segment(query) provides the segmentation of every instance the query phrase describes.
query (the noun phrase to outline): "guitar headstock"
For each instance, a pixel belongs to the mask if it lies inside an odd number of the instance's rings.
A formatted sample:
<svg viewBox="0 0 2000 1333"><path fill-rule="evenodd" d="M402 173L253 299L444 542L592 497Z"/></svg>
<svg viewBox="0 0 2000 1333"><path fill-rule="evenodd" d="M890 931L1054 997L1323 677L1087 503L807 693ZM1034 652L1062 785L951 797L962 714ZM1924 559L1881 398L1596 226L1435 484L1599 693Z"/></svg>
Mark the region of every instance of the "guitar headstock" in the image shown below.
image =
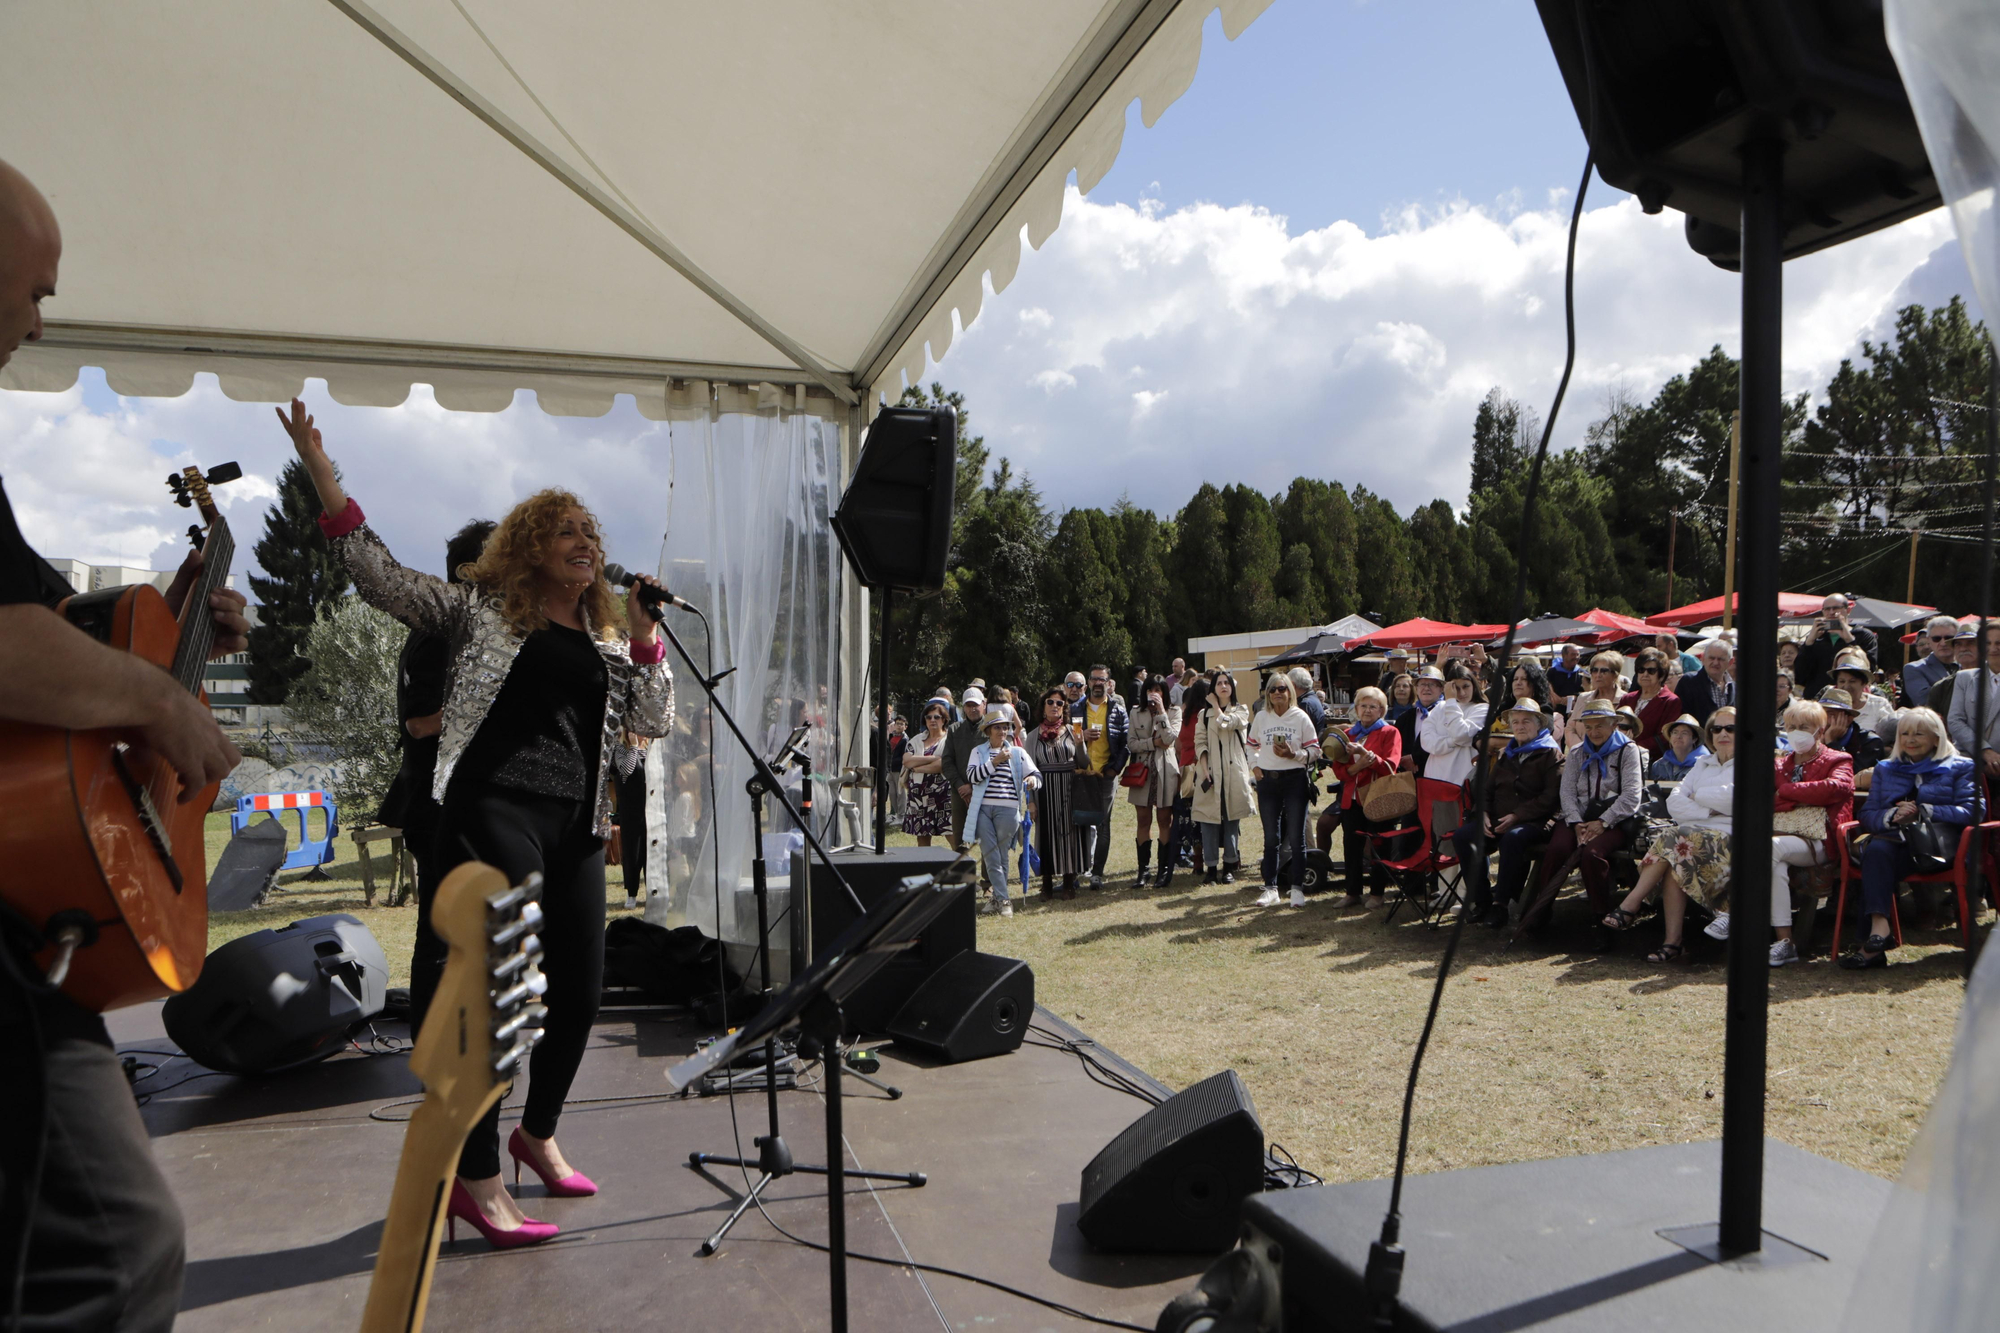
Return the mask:
<svg viewBox="0 0 2000 1333"><path fill-rule="evenodd" d="M212 467L204 474L198 467L190 465L179 472L169 474L165 482L174 493L176 503L183 508L192 505L198 507L205 524L212 525L218 520L219 514L208 488L241 478L242 470L236 462L229 462Z"/></svg>
<svg viewBox="0 0 2000 1333"><path fill-rule="evenodd" d="M460 866L442 881L432 913L433 926L450 948L450 959L416 1045L410 1068L424 1081L427 1097L467 1130L479 1119L493 1089L510 1082L542 1035L546 981L540 971L541 875L535 874L518 886L509 886L502 872L476 861Z"/></svg>

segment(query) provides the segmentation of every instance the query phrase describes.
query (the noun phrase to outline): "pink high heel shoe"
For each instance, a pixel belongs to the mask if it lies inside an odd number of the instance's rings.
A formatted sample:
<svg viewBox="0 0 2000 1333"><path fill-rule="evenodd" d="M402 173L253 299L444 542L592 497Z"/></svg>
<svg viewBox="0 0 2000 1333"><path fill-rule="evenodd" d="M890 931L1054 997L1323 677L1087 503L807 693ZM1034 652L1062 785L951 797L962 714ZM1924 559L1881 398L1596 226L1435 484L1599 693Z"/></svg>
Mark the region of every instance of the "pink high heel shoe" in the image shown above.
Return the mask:
<svg viewBox="0 0 2000 1333"><path fill-rule="evenodd" d="M553 1178L538 1164L527 1155L523 1131L517 1126L509 1137L508 1150L515 1163L515 1185L519 1186L521 1165L525 1164L540 1178L551 1197L582 1197L595 1195L598 1191L596 1184L588 1177L576 1172L559 1179Z"/></svg>
<svg viewBox="0 0 2000 1333"><path fill-rule="evenodd" d="M559 1226L528 1218L516 1229L499 1228L486 1217L461 1181L454 1179L447 1210L448 1234L455 1243L456 1220L464 1219L496 1249L518 1248L545 1242L559 1233Z"/></svg>

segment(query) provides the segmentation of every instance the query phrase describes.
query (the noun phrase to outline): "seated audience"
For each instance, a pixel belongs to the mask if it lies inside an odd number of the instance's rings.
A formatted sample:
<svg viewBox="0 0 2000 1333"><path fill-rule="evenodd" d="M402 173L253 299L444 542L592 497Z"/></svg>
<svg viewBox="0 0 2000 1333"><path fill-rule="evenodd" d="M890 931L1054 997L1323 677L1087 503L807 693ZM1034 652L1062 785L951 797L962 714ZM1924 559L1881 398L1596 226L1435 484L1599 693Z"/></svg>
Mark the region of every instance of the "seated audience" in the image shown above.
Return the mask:
<svg viewBox="0 0 2000 1333"><path fill-rule="evenodd" d="M1401 770L1424 775L1426 752L1422 738L1423 723L1443 698L1444 680L1442 671L1435 666L1425 666L1415 673L1416 707L1395 724L1402 736Z"/></svg>
<svg viewBox="0 0 2000 1333"><path fill-rule="evenodd" d="M1622 705L1615 712L1615 726L1619 733L1637 742L1640 731L1640 722L1637 714L1631 707Z"/></svg>
<svg viewBox="0 0 2000 1333"><path fill-rule="evenodd" d="M1639 910L1656 887L1661 889L1664 924L1663 944L1646 961L1657 964L1674 961L1684 955L1684 919L1689 896L1710 907L1726 908L1731 868L1731 828L1734 794L1735 708L1725 705L1713 711L1706 728L1707 750L1668 798L1667 808L1674 825L1657 834L1641 866L1638 883L1622 904L1606 915L1601 923L1608 931L1624 931L1637 921Z"/></svg>
<svg viewBox="0 0 2000 1333"><path fill-rule="evenodd" d="M1391 684L1383 691L1388 701L1386 717L1390 724L1400 728L1402 719L1416 709L1415 677L1405 672L1394 677ZM1359 697L1357 692L1356 703Z"/></svg>
<svg viewBox="0 0 2000 1333"><path fill-rule="evenodd" d="M1839 653L1844 649L1858 648L1871 663L1877 657L1877 640L1871 629L1851 624L1851 599L1844 594L1834 593L1825 598L1820 616L1816 619L1799 651L1793 671L1801 691L1811 696L1832 682L1831 673Z"/></svg>
<svg viewBox="0 0 2000 1333"><path fill-rule="evenodd" d="M1777 689L1776 708L1778 716L1782 717L1785 711L1796 698L1796 685L1792 672L1781 668L1777 671ZM1781 751L1787 745L1781 729L1778 739L1778 747Z"/></svg>
<svg viewBox="0 0 2000 1333"><path fill-rule="evenodd" d="M1896 745L1889 757L1878 764L1859 822L1869 834L1861 848L1862 912L1869 917L1869 933L1854 951L1838 960L1844 969L1885 967L1893 939L1890 917L1897 883L1914 869L1901 832L1918 819L1930 819L1948 834L1947 845L1955 852L1960 831L1975 820L1978 803L1973 761L1959 754L1939 717L1928 708L1911 708L1900 713Z"/></svg>
<svg viewBox="0 0 2000 1333"><path fill-rule="evenodd" d="M1570 703L1583 692L1587 685L1586 676L1579 666L1580 652L1578 645L1572 643L1561 646L1556 662L1549 667L1547 673L1550 692L1556 709L1566 711Z"/></svg>
<svg viewBox="0 0 2000 1333"><path fill-rule="evenodd" d="M1682 713L1679 697L1668 687L1670 659L1657 649L1649 648L1641 652L1634 670L1635 689L1621 698L1621 706L1631 708L1637 716L1638 728L1637 740L1655 758L1665 747L1664 730L1667 723Z"/></svg>
<svg viewBox="0 0 2000 1333"><path fill-rule="evenodd" d="M1517 698L1502 715L1510 729L1511 741L1492 763L1483 815L1484 847L1476 846L1469 812L1468 822L1453 834L1468 890L1469 909L1480 923L1495 929L1507 924L1509 907L1525 885L1533 850L1547 839L1561 802L1562 755L1544 711L1533 698ZM1498 892L1489 886L1486 852L1498 848Z"/></svg>
<svg viewBox="0 0 2000 1333"><path fill-rule="evenodd" d="M1848 650L1841 653L1833 669L1833 687L1849 692L1858 711L1857 724L1872 733L1894 712L1885 695L1873 688L1875 673L1872 666L1858 650Z"/></svg>
<svg viewBox="0 0 2000 1333"><path fill-rule="evenodd" d="M1331 768L1341 781L1340 799L1348 903L1353 906L1361 901L1367 835L1395 826L1367 820L1359 798L1366 785L1397 772L1402 755L1403 734L1384 720L1384 697L1380 689L1364 688L1355 693L1355 723L1345 731L1346 758L1332 762ZM1376 866L1370 873L1373 900L1379 905L1385 897L1386 873Z"/></svg>
<svg viewBox="0 0 2000 1333"><path fill-rule="evenodd" d="M1487 701L1493 710L1488 731L1490 752L1498 754L1513 738L1507 710L1520 699L1534 699L1540 714L1546 722L1555 708L1547 675L1534 657L1525 657L1518 661L1509 676L1509 692L1505 700L1491 699Z"/></svg>
<svg viewBox="0 0 2000 1333"><path fill-rule="evenodd" d="M1777 648L1777 665L1781 668L1796 673L1796 663L1800 646L1799 639L1780 636Z"/></svg>
<svg viewBox="0 0 2000 1333"><path fill-rule="evenodd" d="M1840 824L1852 821L1854 783L1851 756L1823 745L1821 738L1828 724L1824 710L1812 700L1798 700L1782 716L1789 750L1776 756L1774 772L1777 788L1775 808L1780 821L1794 811L1817 812L1819 819L1801 818L1801 832L1777 832L1773 837L1771 894L1773 926L1778 939L1769 948L1769 965L1779 968L1799 960L1791 934L1792 905L1788 866L1813 867L1827 864L1832 858L1830 839L1835 838Z"/></svg>
<svg viewBox="0 0 2000 1333"><path fill-rule="evenodd" d="M1711 639L1698 646L1702 670L1683 676L1675 690L1686 712L1704 724L1717 707L1733 706L1735 702L1735 681L1731 673L1734 655L1733 646L1724 639Z"/></svg>
<svg viewBox="0 0 2000 1333"><path fill-rule="evenodd" d="M1682 781L1699 759L1710 753L1702 743L1702 726L1692 715L1682 714L1666 727L1667 747L1652 764L1648 775L1655 780Z"/></svg>
<svg viewBox="0 0 2000 1333"><path fill-rule="evenodd" d="M1925 655L1904 665L1900 677L1900 704L1904 707L1923 706L1932 687L1958 670L1954 659L1953 644L1959 629L1958 622L1948 614L1933 617L1916 642L1929 650Z"/></svg>
<svg viewBox="0 0 2000 1333"><path fill-rule="evenodd" d="M1617 652L1604 651L1592 657L1588 671L1589 686L1572 702L1566 733L1566 746L1573 747L1583 742L1583 732L1580 714L1583 704L1594 699L1608 702L1615 726L1615 710L1624 691L1621 676L1625 659Z"/></svg>
<svg viewBox="0 0 2000 1333"><path fill-rule="evenodd" d="M1860 726L1857 721L1859 712L1849 691L1835 686L1830 686L1821 692L1818 702L1827 715L1827 725L1822 737L1826 745L1849 755L1853 765L1855 790L1866 792L1870 783L1869 772L1882 758L1887 748L1875 733Z"/></svg>
<svg viewBox="0 0 2000 1333"><path fill-rule="evenodd" d="M1543 857L1540 884L1542 894L1551 896L1571 868L1580 869L1588 899L1600 915L1609 910L1610 854L1628 844L1631 834L1626 822L1639 812L1643 786L1642 749L1615 728L1615 705L1600 696L1581 699L1571 724L1582 729L1582 740L1567 753L1561 785L1561 817ZM1598 942L1603 949L1611 946L1609 932L1602 933Z"/></svg>
<svg viewBox="0 0 2000 1333"><path fill-rule="evenodd" d="M1961 624L1954 637L1952 648L1957 671L1945 677L1931 688L1930 692L1920 703L1942 718L1948 718L1955 684L1962 673L1978 666L1977 621ZM1877 733L1893 748L1894 733L1892 725Z"/></svg>
<svg viewBox="0 0 2000 1333"><path fill-rule="evenodd" d="M1974 671L1962 671L1957 678L1945 720L1949 737L1957 751L1983 771L1989 781L2000 776L2000 621L1988 624L1984 668L1988 675L1984 718L1976 718L1980 710L1979 674Z"/></svg>

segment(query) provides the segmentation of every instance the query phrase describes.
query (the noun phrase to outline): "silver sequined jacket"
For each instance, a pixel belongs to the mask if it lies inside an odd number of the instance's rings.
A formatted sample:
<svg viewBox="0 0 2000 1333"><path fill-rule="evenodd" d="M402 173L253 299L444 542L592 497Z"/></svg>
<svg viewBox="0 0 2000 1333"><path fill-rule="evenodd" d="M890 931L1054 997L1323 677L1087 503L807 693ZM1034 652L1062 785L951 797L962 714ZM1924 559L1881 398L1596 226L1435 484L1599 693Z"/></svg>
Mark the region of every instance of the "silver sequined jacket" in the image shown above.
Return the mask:
<svg viewBox="0 0 2000 1333"><path fill-rule="evenodd" d="M445 636L449 644L445 699L433 797L442 803L451 774L494 703L526 636L503 617L499 601L470 584L457 584L401 566L366 523L331 542L364 601L412 628ZM665 736L673 725L675 703L671 673L665 664L634 665L627 640L597 638L592 626L593 641L606 667L608 685L596 780L595 825L598 836L611 836L608 778L613 755L625 731L649 737Z"/></svg>

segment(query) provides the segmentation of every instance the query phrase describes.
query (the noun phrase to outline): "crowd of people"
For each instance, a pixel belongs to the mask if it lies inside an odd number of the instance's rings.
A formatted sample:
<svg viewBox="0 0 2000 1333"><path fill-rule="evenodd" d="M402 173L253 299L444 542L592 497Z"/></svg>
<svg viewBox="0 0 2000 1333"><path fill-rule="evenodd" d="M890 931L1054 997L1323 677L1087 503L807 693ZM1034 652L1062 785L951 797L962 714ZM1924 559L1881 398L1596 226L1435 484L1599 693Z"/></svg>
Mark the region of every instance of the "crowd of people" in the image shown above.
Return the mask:
<svg viewBox="0 0 2000 1333"><path fill-rule="evenodd" d="M1684 959L1691 902L1706 937L1728 939L1739 673L1735 632L1717 630L1686 644L1672 631L1620 651L1570 643L1497 662L1482 643L1388 652L1366 682L1301 665L1273 670L1246 692L1229 669L1134 671L1124 694L1108 665L1073 672L1035 698L976 679L957 693L940 686L918 711L920 728L891 730L896 809L904 832L977 852L992 914L1013 915L1009 878L1025 843L1038 863L1043 894L1065 898L1104 886L1113 804L1122 795L1137 813L1134 885L1166 886L1185 867L1212 885L1238 882L1242 821L1256 815L1264 831L1257 904L1299 906L1338 879L1350 907L1384 906L1393 872L1419 835L1413 815L1370 818L1372 784L1401 776L1461 788L1462 823L1437 832L1455 856L1442 893L1484 926L1539 931L1573 871L1590 905L1595 947L1611 950L1657 895L1664 936L1651 962ZM1774 688L1782 727L1771 762L1776 804L1769 956L1774 968L1797 962L1791 871L1820 877L1798 887L1824 894L1841 839L1855 831L1865 929L1842 967L1881 968L1895 945L1895 887L1979 816L1982 779L2000 774L2000 624L1988 632L1989 709L1977 718L1978 624L1939 615L1922 628L1901 671L1883 669L1876 634L1853 621L1851 598L1834 593L1811 623L1782 630ZM1480 809L1470 809L1474 771L1484 757L1493 766Z"/></svg>

